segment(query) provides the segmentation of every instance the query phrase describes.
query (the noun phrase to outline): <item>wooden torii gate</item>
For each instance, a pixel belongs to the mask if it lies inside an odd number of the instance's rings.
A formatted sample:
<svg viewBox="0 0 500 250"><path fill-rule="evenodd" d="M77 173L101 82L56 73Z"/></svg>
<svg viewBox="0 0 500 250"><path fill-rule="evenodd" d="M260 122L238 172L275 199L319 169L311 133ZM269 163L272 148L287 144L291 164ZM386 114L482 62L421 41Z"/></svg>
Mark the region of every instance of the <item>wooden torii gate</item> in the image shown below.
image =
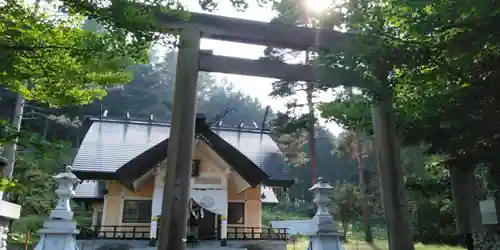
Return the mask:
<svg viewBox="0 0 500 250"><path fill-rule="evenodd" d="M180 44L177 63L172 120L168 150L166 181L164 187L162 210L162 218L160 226L158 250L184 250L189 195L191 166L196 110L196 85L199 71L236 74L280 79L293 81L336 82L338 86L352 86L357 83L344 82L326 68L303 65L293 65L275 61L246 59L213 55L200 50L200 38L204 38L301 50L314 49L318 51L327 51L332 46L351 46L355 41L355 35L333 31L275 24L204 14L192 13L187 21L164 13L156 13L157 24L162 28L180 31ZM405 195L403 193L403 180L400 159L400 149L396 137L394 120L392 114L392 96L381 93L385 98L372 106L372 113L378 164L381 182L381 189L389 237L389 245L392 250L410 250L414 249ZM357 86L358 87L374 89L373 85Z"/></svg>

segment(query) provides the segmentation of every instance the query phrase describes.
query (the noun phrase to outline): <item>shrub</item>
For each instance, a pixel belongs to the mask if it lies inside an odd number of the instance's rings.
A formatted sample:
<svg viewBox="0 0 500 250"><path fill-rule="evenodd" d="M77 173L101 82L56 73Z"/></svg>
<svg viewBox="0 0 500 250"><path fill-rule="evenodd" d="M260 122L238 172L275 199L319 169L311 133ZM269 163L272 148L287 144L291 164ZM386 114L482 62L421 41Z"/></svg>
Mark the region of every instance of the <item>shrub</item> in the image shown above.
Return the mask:
<svg viewBox="0 0 500 250"><path fill-rule="evenodd" d="M48 219L44 216L34 215L30 215L19 218L19 219L14 221L12 225L11 230L13 233L21 233L25 234L28 230L31 230L31 232L36 232L43 227L43 224L46 219Z"/></svg>

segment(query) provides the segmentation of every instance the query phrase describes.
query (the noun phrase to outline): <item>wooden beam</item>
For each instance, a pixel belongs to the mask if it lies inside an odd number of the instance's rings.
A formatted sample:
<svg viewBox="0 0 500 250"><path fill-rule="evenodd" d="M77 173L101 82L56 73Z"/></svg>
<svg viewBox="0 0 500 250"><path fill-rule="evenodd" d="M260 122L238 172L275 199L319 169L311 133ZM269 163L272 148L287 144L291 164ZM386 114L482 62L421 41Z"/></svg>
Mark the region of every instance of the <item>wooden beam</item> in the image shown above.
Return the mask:
<svg viewBox="0 0 500 250"><path fill-rule="evenodd" d="M375 153L376 153L378 171L381 185L380 188L386 222L386 226L388 230L389 250L398 250L402 249L409 250L414 250L413 236L410 224L408 206L406 201L406 197L403 178L403 172L401 164L401 149L397 133L393 109L393 103L390 95L383 95L379 101L373 104L371 109L372 117L372 124L374 132Z"/></svg>
<svg viewBox="0 0 500 250"><path fill-rule="evenodd" d="M449 168L451 183L452 199L455 212L457 234L460 236L465 236L464 239L467 240L467 234L478 232L483 230L483 226L481 222L481 215L479 209L479 205L477 200L478 192L477 182L474 173L475 167L468 165L454 165Z"/></svg>
<svg viewBox="0 0 500 250"><path fill-rule="evenodd" d="M180 47L177 61L176 78L175 86L185 85L179 91L175 91L174 98L174 112L182 112L180 119L176 121L172 119L172 129L175 125L180 127L179 139L175 146L177 149L177 155L175 177L175 191L178 195L178 199L174 199L171 214L172 216L169 228L169 240L167 249L158 249L163 250L171 249L182 250L186 249L185 239L187 226L190 195L190 189L195 132L196 114L196 104L199 54L200 42L200 31L194 28L182 30L180 36Z"/></svg>
<svg viewBox="0 0 500 250"><path fill-rule="evenodd" d="M207 51L201 51L199 58L199 69L200 71L253 76L278 79L289 81L311 81L330 86L360 87L369 88L374 90L378 87L372 82L361 79L355 73L348 77L349 72L343 72L342 70L330 68L323 66L316 66L297 64L289 64L274 60L260 59L256 60L214 55Z"/></svg>
<svg viewBox="0 0 500 250"><path fill-rule="evenodd" d="M200 71L232 74L253 76L279 79L291 81L311 81L316 80L313 68L309 65L293 64L288 64L277 61L263 59L257 60L223 56L213 55L205 52L201 52L200 55L199 67Z"/></svg>
<svg viewBox="0 0 500 250"><path fill-rule="evenodd" d="M194 27L198 29L202 32L202 37L233 42L270 46L280 48L288 48L296 50L306 50L313 47L317 50L329 50L333 45L338 46L339 44L350 45L355 37L353 33L344 33L331 30L321 29L316 29L282 24L262 22L221 16L208 14L196 13L191 12L189 16L186 20L182 20L176 15L159 12L156 15L157 24L162 28L169 29L182 29L188 27Z"/></svg>
<svg viewBox="0 0 500 250"><path fill-rule="evenodd" d="M188 209L193 152L196 116L196 94L198 74L198 61L200 41L200 32L195 29L183 29L180 35L180 45L177 63L173 110L169 143L168 144L167 171L166 176L167 180L164 184L162 208L162 218L160 221L160 237L158 250L166 250L170 249L183 250L186 248L185 244L186 230L188 215Z"/></svg>

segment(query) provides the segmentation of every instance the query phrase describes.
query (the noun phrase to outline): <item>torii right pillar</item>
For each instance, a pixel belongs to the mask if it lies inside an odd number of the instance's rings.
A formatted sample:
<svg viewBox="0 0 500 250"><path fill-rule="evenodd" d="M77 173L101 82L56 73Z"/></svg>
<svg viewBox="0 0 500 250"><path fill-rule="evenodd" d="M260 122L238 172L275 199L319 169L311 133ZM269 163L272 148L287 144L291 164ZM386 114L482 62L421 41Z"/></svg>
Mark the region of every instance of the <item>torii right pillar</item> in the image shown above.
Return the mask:
<svg viewBox="0 0 500 250"><path fill-rule="evenodd" d="M458 161L449 161L448 164L450 174L452 197L454 206L456 221L457 233L462 239L461 243L465 245L468 250L474 250L474 245L473 234L478 233L482 233L484 230L481 220L481 215L478 197L477 183L474 172L475 166Z"/></svg>

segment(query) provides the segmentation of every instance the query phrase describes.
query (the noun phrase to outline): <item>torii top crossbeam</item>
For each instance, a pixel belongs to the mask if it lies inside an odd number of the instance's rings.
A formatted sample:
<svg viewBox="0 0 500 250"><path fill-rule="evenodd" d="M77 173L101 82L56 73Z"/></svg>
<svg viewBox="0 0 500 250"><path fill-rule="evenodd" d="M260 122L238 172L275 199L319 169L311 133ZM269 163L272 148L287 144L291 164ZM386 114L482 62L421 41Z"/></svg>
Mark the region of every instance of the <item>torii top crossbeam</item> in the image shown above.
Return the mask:
<svg viewBox="0 0 500 250"><path fill-rule="evenodd" d="M206 14L189 12L184 20L177 15L157 11L155 13L157 26L162 29L177 30L192 28L200 31L201 37L219 40L292 49L297 50L305 50L312 49L318 51L329 51L333 46L337 48L346 46L352 47L356 39L354 33L345 33L332 30L298 27L284 24L270 23ZM267 60L257 60L223 56L213 55L209 53L199 53L199 71L214 72L271 78L293 81L311 81L320 82L325 81L334 82L338 85L350 86L355 85L359 87L373 88L373 84L364 82L360 79L344 81L332 69L321 66L312 67L311 65L289 64L277 61Z"/></svg>
<svg viewBox="0 0 500 250"><path fill-rule="evenodd" d="M157 25L163 28L174 29L180 29L188 27L194 27L202 32L202 37L233 42L261 45L298 50L306 50L312 48L319 50L328 50L332 44L336 44L349 42L355 34L338 32L333 30L306 28L308 27L299 27L283 24L270 23L206 14L196 13L190 12L187 20L180 20L178 16L170 15L166 13L156 13L157 19Z"/></svg>

